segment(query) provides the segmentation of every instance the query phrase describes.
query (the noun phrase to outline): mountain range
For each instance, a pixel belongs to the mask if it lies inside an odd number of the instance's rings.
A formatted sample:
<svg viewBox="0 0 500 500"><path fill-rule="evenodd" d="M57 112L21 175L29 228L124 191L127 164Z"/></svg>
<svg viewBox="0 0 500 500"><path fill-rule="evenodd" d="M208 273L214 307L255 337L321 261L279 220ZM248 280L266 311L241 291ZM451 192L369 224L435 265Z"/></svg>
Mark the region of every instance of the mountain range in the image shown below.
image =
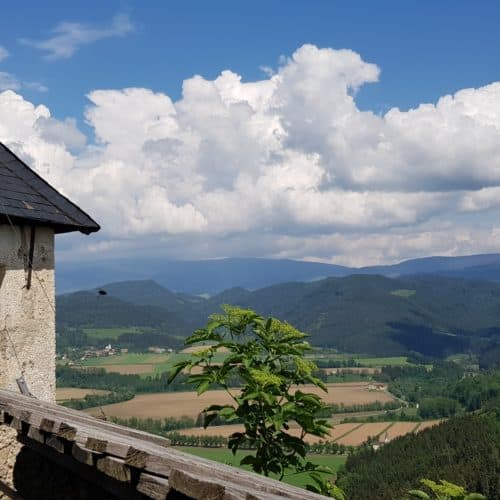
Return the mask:
<svg viewBox="0 0 500 500"><path fill-rule="evenodd" d="M411 352L440 357L457 352L482 351L500 343L500 283L467 279L452 275L462 269L456 261L435 259L434 264L441 266L438 274L427 273L391 278L379 275L355 274L349 276L318 279L308 282L287 282L250 290L240 287L234 287L208 297L170 291L153 280L138 280L113 283L101 286L108 295L99 295L96 289L62 295L57 297L58 329L73 328L148 327L166 335L183 337L204 324L211 313L220 310L220 305L226 303L252 308L264 315L271 315L290 322L310 334L313 345L334 347L342 351L378 355L396 355ZM483 255L483 264L464 268L472 275L472 267L485 268L496 264ZM422 269L423 263L413 262L413 269Z"/></svg>
<svg viewBox="0 0 500 500"><path fill-rule="evenodd" d="M253 290L285 282L309 282L329 277L343 277L356 274L383 275L389 277L400 277L417 274L434 274L451 277L496 281L500 281L500 254L485 254L459 257L431 257L409 260L394 265L376 266L356 268L323 263L276 259L245 258L239 259L234 258L196 261L171 261L160 258L137 258L106 260L98 260L90 262L58 262L57 291L61 293L93 288L105 283L124 281L149 279L170 290L192 294L215 294L230 288L237 287Z"/></svg>

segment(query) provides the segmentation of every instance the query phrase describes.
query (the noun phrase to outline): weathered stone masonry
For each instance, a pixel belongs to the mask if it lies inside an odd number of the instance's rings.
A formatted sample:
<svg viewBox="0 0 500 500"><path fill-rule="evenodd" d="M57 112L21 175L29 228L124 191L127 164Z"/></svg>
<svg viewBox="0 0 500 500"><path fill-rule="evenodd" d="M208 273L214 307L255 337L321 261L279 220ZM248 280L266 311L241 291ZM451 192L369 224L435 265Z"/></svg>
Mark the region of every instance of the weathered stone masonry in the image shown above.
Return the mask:
<svg viewBox="0 0 500 500"><path fill-rule="evenodd" d="M23 375L32 394L41 400L54 401L55 397L55 328L54 295L54 232L52 228L40 227L36 228L31 283L28 290L29 269L28 260L31 227L0 225L0 265L3 270L3 277L0 287L0 387L10 390L18 390L16 379Z"/></svg>
<svg viewBox="0 0 500 500"><path fill-rule="evenodd" d="M27 288L29 270L28 259L31 227L25 226L0 225L0 387L10 390L19 391L16 380L23 375L30 390L37 398L53 402L55 398L55 328L54 297L54 229L38 226L36 232L30 288ZM0 427L0 477L7 485L12 486L14 464L20 448L16 432L6 427Z"/></svg>

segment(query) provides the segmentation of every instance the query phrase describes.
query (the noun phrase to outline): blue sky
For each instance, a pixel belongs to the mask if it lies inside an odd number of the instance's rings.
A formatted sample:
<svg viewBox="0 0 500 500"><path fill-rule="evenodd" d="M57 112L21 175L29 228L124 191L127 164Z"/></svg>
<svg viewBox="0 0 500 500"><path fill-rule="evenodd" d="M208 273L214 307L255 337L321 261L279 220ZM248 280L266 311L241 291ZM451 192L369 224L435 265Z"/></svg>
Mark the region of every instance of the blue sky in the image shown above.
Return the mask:
<svg viewBox="0 0 500 500"><path fill-rule="evenodd" d="M285 257L357 265L384 263L433 254L452 255L499 251L500 245L500 114L500 3L493 1L385 1L113 2L26 2L4 6L0 26L0 138L51 182L89 211L104 228L93 238L60 238L59 258L82 259L151 254L177 258L210 258L230 256Z"/></svg>
<svg viewBox="0 0 500 500"><path fill-rule="evenodd" d="M379 112L395 106L406 109L422 102L435 102L440 96L467 87L477 87L500 79L500 52L494 48L500 46L500 3L495 1L476 2L451 0L437 2L427 1L266 1L236 2L232 1L126 2L88 0L84 2L53 1L49 2L28 1L6 7L0 23L2 44L12 54L1 67L23 80L43 83L49 90L43 95L28 89L23 93L35 102L47 104L55 116L81 118L86 93L97 88L145 87L164 92L175 98L179 97L183 80L197 73L212 79L229 67L248 80L261 79L263 66L276 67L280 56L287 56L303 43L312 43L321 47L350 48L360 53L365 60L379 65L382 71L380 84L365 86L358 97L358 106ZM60 22L69 21L100 27L109 25L112 17L121 13L129 15L135 31L124 37L110 38L81 47L71 58L48 61L41 57L42 53L19 43L19 38L46 39Z"/></svg>

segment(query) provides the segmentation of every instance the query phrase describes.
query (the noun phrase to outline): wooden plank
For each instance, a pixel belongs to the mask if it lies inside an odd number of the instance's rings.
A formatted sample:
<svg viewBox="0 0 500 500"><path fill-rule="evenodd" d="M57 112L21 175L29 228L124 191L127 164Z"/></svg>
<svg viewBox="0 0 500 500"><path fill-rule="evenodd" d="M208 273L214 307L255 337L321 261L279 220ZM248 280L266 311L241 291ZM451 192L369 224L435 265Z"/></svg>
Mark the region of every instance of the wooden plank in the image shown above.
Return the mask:
<svg viewBox="0 0 500 500"><path fill-rule="evenodd" d="M140 473L139 480L137 486L137 490L144 495L155 500L162 500L166 498L171 488L167 479L161 478L145 473Z"/></svg>
<svg viewBox="0 0 500 500"><path fill-rule="evenodd" d="M56 423L54 420L46 418L42 418L41 422L40 423L40 430L46 432L50 433L54 432L54 431L56 427Z"/></svg>
<svg viewBox="0 0 500 500"><path fill-rule="evenodd" d="M94 466L97 461L102 455L91 451L76 443L73 443L71 450L71 453L74 459L83 464L90 466Z"/></svg>
<svg viewBox="0 0 500 500"><path fill-rule="evenodd" d="M121 482L131 482L132 475L130 468L123 462L125 461L109 456L105 456L105 457L98 459L96 465L98 470L102 472L108 476Z"/></svg>
<svg viewBox="0 0 500 500"><path fill-rule="evenodd" d="M89 424L93 426L98 426L101 430L113 432L129 437L136 438L147 443L152 443L162 447L169 446L170 442L168 439L141 431L124 427L113 423L97 419L82 412L25 396L10 391L0 390L0 411L4 404L13 403L18 408L22 407L27 410L43 411L52 418L57 421L66 421L69 425L84 424Z"/></svg>
<svg viewBox="0 0 500 500"><path fill-rule="evenodd" d="M129 449L126 455L125 460L126 464L133 467L137 468L142 469L146 467L147 461L150 456L147 452L137 449L133 447L129 447Z"/></svg>
<svg viewBox="0 0 500 500"><path fill-rule="evenodd" d="M70 452L78 463L93 466L102 458L118 458L119 467L114 463L115 469L124 471L128 468L133 478L142 473L159 476L162 481L169 478L173 470L181 471L199 480L212 482L224 486L226 499L231 495L235 498L244 498L247 493L251 493L258 497L275 496L297 500L309 500L322 498L320 496L240 469L193 456L165 446L164 440L159 444L153 439L143 439L144 434L147 438L155 437L143 432L133 432L133 437L123 427L98 420L76 411L0 389L0 411L4 411L4 420L10 423L19 416L27 418L27 422L34 427L52 428L52 433L48 437L67 436L74 444ZM42 425L43 419L51 421ZM86 448L87 443L95 449ZM15 414L10 416L9 409Z"/></svg>
<svg viewBox="0 0 500 500"><path fill-rule="evenodd" d="M31 426L30 425L27 435L29 438L41 443L45 443L45 437L43 433L35 427Z"/></svg>
<svg viewBox="0 0 500 500"><path fill-rule="evenodd" d="M65 445L64 441L54 436L50 436L46 438L46 445L49 446L55 450L59 453L64 454L65 452Z"/></svg>
<svg viewBox="0 0 500 500"><path fill-rule="evenodd" d="M115 440L98 439L91 437L89 437L86 442L86 448L95 451L115 456L121 458L126 458L131 447L127 444L122 444L124 443L113 441Z"/></svg>
<svg viewBox="0 0 500 500"><path fill-rule="evenodd" d="M213 500L223 500L225 495L226 490L225 487L218 483L206 479L202 477L187 473L177 469L173 469L169 478L169 483L171 487L177 491L194 499Z"/></svg>
<svg viewBox="0 0 500 500"><path fill-rule="evenodd" d="M75 438L77 433L77 428L66 423L66 422L62 422L59 424L59 428L57 432L57 436L63 439L70 441L74 441Z"/></svg>

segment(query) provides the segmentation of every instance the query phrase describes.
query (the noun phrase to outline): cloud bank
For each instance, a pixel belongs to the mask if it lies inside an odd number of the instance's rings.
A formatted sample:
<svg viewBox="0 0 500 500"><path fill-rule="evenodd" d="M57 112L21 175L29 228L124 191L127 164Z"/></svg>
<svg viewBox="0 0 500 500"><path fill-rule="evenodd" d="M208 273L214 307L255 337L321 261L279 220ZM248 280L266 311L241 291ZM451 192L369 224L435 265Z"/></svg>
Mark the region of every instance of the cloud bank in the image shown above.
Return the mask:
<svg viewBox="0 0 500 500"><path fill-rule="evenodd" d="M198 75L183 81L182 98L175 102L167 95L142 88L92 91L85 117L96 137L88 144L73 120L56 121L45 106L35 106L11 90L0 94L0 138L67 195L75 199L103 225L103 232L70 251L74 259L102 254L159 253L175 258L200 258L241 255L288 257L361 265L432 254L450 255L500 250L500 82L443 96L434 104L424 104L405 112L394 107L382 116L357 108L356 93L363 85L379 81L380 69L351 50L322 49L305 44L262 81L247 82L229 69L210 81Z"/></svg>

